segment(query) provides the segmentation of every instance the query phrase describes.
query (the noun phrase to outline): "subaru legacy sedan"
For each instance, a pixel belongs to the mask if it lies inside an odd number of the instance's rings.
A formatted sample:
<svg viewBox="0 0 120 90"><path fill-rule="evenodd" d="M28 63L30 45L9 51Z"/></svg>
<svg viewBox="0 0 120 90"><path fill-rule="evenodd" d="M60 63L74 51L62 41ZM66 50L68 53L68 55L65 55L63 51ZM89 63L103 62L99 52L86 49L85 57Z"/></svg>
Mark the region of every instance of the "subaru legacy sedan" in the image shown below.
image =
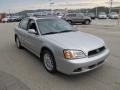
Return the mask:
<svg viewBox="0 0 120 90"><path fill-rule="evenodd" d="M27 49L34 54L38 56L43 63L47 71L51 73L56 73L54 72L59 71L65 74L71 75L74 74L78 74L90 71L99 67L103 65L107 58L109 54L109 50L102 39L87 33L81 32L78 30L77 30L71 25L67 22L59 18L55 17L29 17L24 19L23 19L15 29L15 40L16 44L19 49L23 47Z"/></svg>

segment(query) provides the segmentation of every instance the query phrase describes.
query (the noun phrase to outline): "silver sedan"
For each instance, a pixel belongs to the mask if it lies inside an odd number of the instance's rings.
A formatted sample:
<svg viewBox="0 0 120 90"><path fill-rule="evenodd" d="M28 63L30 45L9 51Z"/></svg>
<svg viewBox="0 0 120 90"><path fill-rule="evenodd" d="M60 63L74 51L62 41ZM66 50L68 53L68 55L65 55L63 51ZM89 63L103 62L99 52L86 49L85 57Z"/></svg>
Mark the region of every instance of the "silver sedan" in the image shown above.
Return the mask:
<svg viewBox="0 0 120 90"><path fill-rule="evenodd" d="M55 73L53 72L59 71L61 72L69 75L74 74L78 74L92 70L104 64L105 61L109 54L109 50L105 44L103 40L95 36L91 35L90 34L81 32L72 27L70 24L63 20L55 17L31 17L23 19L15 29L15 41L18 48L22 48L23 47L27 49L36 55L42 60L45 67L47 71L51 72L49 73Z"/></svg>

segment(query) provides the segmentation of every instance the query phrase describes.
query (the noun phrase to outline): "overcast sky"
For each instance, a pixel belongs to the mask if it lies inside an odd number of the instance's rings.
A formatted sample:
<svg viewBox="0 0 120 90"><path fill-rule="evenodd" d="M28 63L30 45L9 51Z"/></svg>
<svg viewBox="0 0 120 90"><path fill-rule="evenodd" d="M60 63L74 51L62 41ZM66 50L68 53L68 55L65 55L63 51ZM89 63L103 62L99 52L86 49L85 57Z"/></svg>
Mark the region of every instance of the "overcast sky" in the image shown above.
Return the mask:
<svg viewBox="0 0 120 90"><path fill-rule="evenodd" d="M32 10L37 9L49 9L50 7L50 0L0 0L0 12L6 12L10 11L11 12L15 12L23 10L29 10L34 9ZM58 9L57 8L63 9L66 8L72 9L79 8L90 8L98 6L108 6L110 5L109 1L111 0L53 0L54 4L53 6L52 4L52 8ZM114 1L113 6L120 6L120 0L112 0Z"/></svg>

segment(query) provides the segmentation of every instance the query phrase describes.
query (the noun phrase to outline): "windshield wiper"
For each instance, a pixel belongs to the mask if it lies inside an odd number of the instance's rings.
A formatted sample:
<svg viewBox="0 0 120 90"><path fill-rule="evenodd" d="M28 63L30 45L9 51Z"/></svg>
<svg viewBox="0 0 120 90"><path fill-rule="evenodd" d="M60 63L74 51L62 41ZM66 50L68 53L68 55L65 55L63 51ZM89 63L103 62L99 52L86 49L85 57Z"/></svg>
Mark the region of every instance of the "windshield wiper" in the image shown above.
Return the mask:
<svg viewBox="0 0 120 90"><path fill-rule="evenodd" d="M49 32L41 35L46 35L59 33L70 32L74 32L79 30L62 30L64 31L56 32Z"/></svg>
<svg viewBox="0 0 120 90"><path fill-rule="evenodd" d="M70 32L74 32L78 30L64 30L59 32L59 33Z"/></svg>
<svg viewBox="0 0 120 90"><path fill-rule="evenodd" d="M60 33L58 32L49 32L41 35L46 35L53 34Z"/></svg>

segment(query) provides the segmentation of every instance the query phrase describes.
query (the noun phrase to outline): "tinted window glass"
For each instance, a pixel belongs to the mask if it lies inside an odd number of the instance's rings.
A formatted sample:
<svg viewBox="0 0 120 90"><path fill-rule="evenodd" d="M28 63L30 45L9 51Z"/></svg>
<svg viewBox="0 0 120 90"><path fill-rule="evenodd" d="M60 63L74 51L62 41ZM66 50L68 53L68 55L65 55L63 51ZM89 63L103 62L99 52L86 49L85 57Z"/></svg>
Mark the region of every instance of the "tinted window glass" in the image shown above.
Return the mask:
<svg viewBox="0 0 120 90"><path fill-rule="evenodd" d="M76 17L76 14L70 14L66 16L72 17Z"/></svg>
<svg viewBox="0 0 120 90"><path fill-rule="evenodd" d="M83 17L85 15L81 13L80 13L76 15L80 16L78 17Z"/></svg>
<svg viewBox="0 0 120 90"><path fill-rule="evenodd" d="M19 27L25 30L27 30L27 27L29 19L27 18L23 20L22 20L19 25Z"/></svg>

